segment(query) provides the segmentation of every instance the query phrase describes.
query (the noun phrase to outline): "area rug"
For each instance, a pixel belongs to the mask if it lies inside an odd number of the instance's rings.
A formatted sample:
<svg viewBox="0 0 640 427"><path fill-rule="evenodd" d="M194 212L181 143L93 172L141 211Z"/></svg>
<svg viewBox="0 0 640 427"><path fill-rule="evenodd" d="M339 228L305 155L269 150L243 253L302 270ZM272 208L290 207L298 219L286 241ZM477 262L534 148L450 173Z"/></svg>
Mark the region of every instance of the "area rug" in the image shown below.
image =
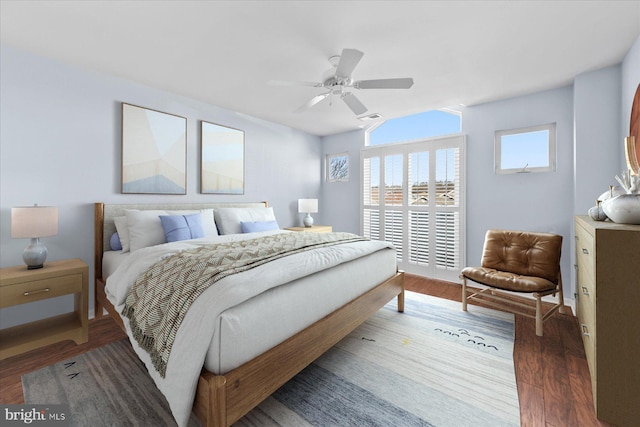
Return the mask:
<svg viewBox="0 0 640 427"><path fill-rule="evenodd" d="M513 361L514 315L473 306L463 313L459 303L407 291L404 313L397 313L395 299L239 421L236 426L474 426L519 426L520 415ZM164 426L175 425L166 402L131 349L126 339L22 376L26 404L70 404L71 426ZM198 425L193 416L190 424Z"/></svg>

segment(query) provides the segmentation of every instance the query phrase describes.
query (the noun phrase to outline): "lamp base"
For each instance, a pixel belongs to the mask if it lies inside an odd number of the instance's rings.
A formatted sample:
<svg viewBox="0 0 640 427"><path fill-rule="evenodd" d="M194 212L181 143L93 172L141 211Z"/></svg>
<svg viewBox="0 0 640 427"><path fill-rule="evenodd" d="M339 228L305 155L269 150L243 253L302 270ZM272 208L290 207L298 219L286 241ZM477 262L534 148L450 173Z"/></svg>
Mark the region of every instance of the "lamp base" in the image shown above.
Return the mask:
<svg viewBox="0 0 640 427"><path fill-rule="evenodd" d="M314 222L313 218L311 217L310 213L307 213L303 220L303 223L305 227L312 227Z"/></svg>
<svg viewBox="0 0 640 427"><path fill-rule="evenodd" d="M47 248L40 242L39 238L32 238L31 243L23 252L23 259L29 270L43 268L44 263L46 259L48 252Z"/></svg>

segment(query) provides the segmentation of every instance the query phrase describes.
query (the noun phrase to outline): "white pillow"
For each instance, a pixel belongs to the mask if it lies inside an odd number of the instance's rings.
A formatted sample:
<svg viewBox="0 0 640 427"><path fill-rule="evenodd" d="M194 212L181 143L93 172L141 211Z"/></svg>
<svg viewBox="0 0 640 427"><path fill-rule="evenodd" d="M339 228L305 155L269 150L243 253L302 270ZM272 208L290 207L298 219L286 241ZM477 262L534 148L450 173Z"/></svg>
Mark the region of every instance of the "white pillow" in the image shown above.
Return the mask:
<svg viewBox="0 0 640 427"><path fill-rule="evenodd" d="M218 236L218 231L216 225L214 217L214 209L200 209L198 210L171 210L166 212L170 215L188 215L197 213L201 214L202 223L202 227L206 237Z"/></svg>
<svg viewBox="0 0 640 427"><path fill-rule="evenodd" d="M220 235L233 234L238 234L242 233L241 222L251 222L276 221L272 207L266 207L264 208L219 208L214 210L216 224L217 224Z"/></svg>
<svg viewBox="0 0 640 427"><path fill-rule="evenodd" d="M123 253L130 251L130 244L129 231L127 223L127 219L126 216L120 216L118 217L114 217L114 222L121 244Z"/></svg>
<svg viewBox="0 0 640 427"><path fill-rule="evenodd" d="M125 210L125 215L127 220L127 224L129 232L129 237L130 251L132 252L145 247L166 243L165 233L159 218L160 215L167 215L166 210Z"/></svg>

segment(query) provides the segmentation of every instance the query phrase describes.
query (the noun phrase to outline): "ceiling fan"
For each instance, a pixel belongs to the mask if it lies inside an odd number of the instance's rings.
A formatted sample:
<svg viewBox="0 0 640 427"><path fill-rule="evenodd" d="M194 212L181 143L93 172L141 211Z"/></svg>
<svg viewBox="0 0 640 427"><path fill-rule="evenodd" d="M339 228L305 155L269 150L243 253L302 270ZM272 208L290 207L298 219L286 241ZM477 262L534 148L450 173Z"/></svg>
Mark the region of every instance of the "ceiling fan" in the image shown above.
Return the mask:
<svg viewBox="0 0 640 427"><path fill-rule="evenodd" d="M351 76L353 71L363 56L363 52L353 49L343 49L341 55L331 56L328 61L334 67L326 73L322 82L306 82L270 81L269 84L276 86L308 86L326 88L327 92L315 96L295 111L298 112L303 112L333 95L337 96L357 115L363 114L368 110L352 92L344 91L348 88L363 89L409 89L413 84L413 78L400 78L365 80L358 80L354 81Z"/></svg>

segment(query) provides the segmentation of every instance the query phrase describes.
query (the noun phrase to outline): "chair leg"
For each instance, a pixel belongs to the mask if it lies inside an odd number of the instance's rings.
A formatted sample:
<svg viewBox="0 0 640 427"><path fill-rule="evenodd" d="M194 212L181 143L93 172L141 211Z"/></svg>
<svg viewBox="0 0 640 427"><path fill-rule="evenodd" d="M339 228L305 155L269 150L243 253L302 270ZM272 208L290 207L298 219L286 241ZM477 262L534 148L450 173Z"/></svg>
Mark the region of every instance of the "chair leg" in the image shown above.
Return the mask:
<svg viewBox="0 0 640 427"><path fill-rule="evenodd" d="M463 311L467 311L467 294L466 277L463 276L462 279L462 309Z"/></svg>
<svg viewBox="0 0 640 427"><path fill-rule="evenodd" d="M558 285L559 293L558 297L559 307L559 313L564 314L566 314L566 310L564 305L563 290L562 279L560 271L558 274Z"/></svg>
<svg viewBox="0 0 640 427"><path fill-rule="evenodd" d="M534 293L534 295L536 299L536 313L535 317L536 327L536 335L542 337L543 335L543 319L542 306L542 302L540 294L536 293Z"/></svg>

